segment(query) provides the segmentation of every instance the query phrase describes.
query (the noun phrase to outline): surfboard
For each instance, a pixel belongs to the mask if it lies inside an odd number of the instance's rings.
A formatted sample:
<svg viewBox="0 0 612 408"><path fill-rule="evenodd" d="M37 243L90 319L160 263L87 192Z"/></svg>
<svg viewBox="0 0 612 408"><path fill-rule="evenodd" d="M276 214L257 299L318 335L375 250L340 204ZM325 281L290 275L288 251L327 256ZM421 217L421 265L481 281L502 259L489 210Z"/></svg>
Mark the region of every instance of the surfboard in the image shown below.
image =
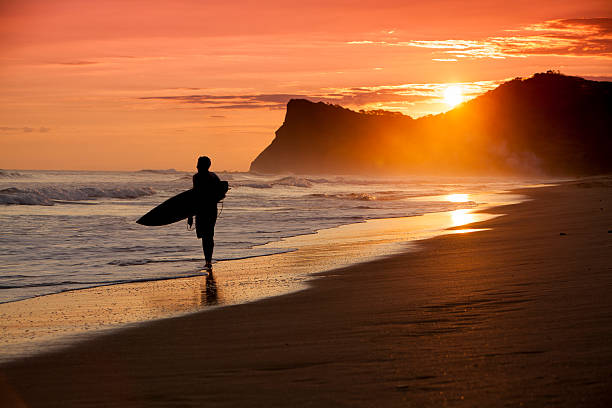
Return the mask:
<svg viewBox="0 0 612 408"><path fill-rule="evenodd" d="M160 204L144 215L136 221L139 224L149 226L156 226L167 225L184 219L195 214L194 198L194 193L192 189L190 189L172 197Z"/></svg>
<svg viewBox="0 0 612 408"><path fill-rule="evenodd" d="M171 224L182 220L190 216L195 215L197 203L193 189L189 189L168 199L151 210L136 221L139 224L147 226L159 226ZM229 188L228 181L221 181L218 191L210 191L212 199L218 201L223 199Z"/></svg>

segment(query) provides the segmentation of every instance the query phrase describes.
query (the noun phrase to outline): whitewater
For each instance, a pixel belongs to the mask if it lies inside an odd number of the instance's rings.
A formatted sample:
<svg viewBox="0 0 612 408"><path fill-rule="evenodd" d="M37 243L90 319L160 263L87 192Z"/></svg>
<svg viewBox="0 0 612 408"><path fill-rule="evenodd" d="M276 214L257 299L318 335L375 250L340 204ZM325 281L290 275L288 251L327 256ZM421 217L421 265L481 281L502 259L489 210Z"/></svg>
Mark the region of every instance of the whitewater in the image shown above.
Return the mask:
<svg viewBox="0 0 612 408"><path fill-rule="evenodd" d="M162 227L147 227L136 224L135 220L166 199L191 187L191 173L171 170L145 170L133 172L56 171L1 170L0 175L0 304L72 290L132 282L151 281L196 276L204 266L201 245L184 221ZM286 245L286 239L368 220L418 216L432 213L470 209L507 201L500 193L519 186L541 183L542 180L470 178L452 179L418 177L379 178L356 176L329 176L261 175L248 173L218 172L219 177L229 182L231 189L223 203L219 204L220 216L216 226L214 264L293 251L299 248L299 239L291 246ZM364 261L358 256L348 262Z"/></svg>

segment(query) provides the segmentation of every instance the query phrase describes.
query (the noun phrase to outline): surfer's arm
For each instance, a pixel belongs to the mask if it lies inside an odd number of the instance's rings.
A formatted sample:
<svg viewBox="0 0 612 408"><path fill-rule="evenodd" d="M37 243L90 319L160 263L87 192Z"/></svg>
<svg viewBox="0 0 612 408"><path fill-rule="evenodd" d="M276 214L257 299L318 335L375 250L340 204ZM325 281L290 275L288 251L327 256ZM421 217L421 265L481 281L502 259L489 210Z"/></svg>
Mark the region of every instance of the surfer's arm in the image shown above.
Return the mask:
<svg viewBox="0 0 612 408"><path fill-rule="evenodd" d="M193 224L193 217L191 214L187 219L189 229L190 228L191 228ZM194 192L196 189L196 184L197 186L196 178L196 174L194 174L192 178L193 188Z"/></svg>

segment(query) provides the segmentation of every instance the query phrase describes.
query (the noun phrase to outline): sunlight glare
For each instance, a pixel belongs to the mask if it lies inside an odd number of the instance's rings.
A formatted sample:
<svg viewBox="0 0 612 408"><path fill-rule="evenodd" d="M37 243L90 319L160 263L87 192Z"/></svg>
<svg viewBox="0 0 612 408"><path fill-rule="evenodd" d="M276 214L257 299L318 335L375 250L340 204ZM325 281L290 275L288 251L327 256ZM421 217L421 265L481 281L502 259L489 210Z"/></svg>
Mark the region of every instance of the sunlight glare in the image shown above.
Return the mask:
<svg viewBox="0 0 612 408"><path fill-rule="evenodd" d="M471 209L460 209L450 212L452 224L453 227L459 226L478 221L474 214L471 214Z"/></svg>
<svg viewBox="0 0 612 408"><path fill-rule="evenodd" d="M453 107L457 105L463 101L463 98L461 88L455 85L447 87L444 91L444 97L445 103Z"/></svg>
<svg viewBox="0 0 612 408"><path fill-rule="evenodd" d="M469 194L450 194L445 197L446 201L458 203L467 202L469 201Z"/></svg>

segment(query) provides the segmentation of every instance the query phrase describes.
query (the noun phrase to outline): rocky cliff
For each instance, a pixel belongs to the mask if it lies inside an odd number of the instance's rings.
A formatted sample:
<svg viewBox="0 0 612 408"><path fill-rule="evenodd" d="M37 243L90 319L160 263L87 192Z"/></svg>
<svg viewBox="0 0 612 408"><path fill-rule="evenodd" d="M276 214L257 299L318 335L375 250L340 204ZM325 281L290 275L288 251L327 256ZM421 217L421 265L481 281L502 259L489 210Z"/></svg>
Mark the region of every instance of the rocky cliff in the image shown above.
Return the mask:
<svg viewBox="0 0 612 408"><path fill-rule="evenodd" d="M392 112L359 113L338 106L301 100L290 100L284 123L277 131L275 139L251 164L251 171L267 173L366 173L370 174L393 173L446 174L519 174L580 175L612 173L612 133L611 112L612 82L595 82L548 71L526 79L514 79L446 113L417 119Z"/></svg>

